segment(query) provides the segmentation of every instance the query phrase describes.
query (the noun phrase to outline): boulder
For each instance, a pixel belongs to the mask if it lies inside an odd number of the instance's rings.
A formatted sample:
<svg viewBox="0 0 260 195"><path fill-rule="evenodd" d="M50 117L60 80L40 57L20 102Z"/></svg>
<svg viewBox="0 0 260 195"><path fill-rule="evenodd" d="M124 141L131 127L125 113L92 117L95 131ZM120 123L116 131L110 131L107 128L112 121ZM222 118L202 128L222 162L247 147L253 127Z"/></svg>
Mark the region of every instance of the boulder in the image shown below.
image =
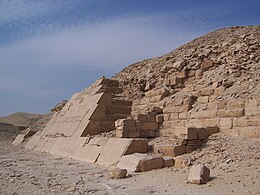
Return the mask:
<svg viewBox="0 0 260 195"><path fill-rule="evenodd" d="M117 167L123 169L127 169L128 172L142 172L149 171L154 169L158 169L163 167L164 161L162 157L160 156L154 155L150 155L138 153L135 153L133 154L122 156L118 164L117 163Z"/></svg>
<svg viewBox="0 0 260 195"><path fill-rule="evenodd" d="M190 170L188 178L188 183L197 184L205 184L209 181L210 177L210 170L204 165L198 164L200 165L194 165Z"/></svg>

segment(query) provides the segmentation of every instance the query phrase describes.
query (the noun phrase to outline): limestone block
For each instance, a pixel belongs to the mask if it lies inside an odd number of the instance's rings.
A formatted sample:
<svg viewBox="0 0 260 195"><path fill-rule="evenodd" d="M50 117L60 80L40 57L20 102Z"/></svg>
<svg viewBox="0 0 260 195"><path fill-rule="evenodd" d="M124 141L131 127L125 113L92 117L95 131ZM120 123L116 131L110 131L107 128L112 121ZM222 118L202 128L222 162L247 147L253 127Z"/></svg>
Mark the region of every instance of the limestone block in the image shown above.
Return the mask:
<svg viewBox="0 0 260 195"><path fill-rule="evenodd" d="M156 169L162 168L163 166L163 158L158 156L155 156L144 154L135 153L135 154L126 155L122 157L117 165L117 167L121 168L122 169L127 169L128 172L142 172L151 170Z"/></svg>
<svg viewBox="0 0 260 195"><path fill-rule="evenodd" d="M50 137L48 138L47 138L46 142L44 144L41 149L41 152L49 152L51 148L54 144L55 142L55 138Z"/></svg>
<svg viewBox="0 0 260 195"><path fill-rule="evenodd" d="M163 113L177 113L188 112L190 110L190 106L188 105L181 105L179 106L166 106L163 111Z"/></svg>
<svg viewBox="0 0 260 195"><path fill-rule="evenodd" d="M128 135L127 137L130 138L137 138L141 137L140 132L141 131L130 131L129 130Z"/></svg>
<svg viewBox="0 0 260 195"><path fill-rule="evenodd" d="M163 156L163 167L170 167L174 166L174 162L175 162L173 158L168 156Z"/></svg>
<svg viewBox="0 0 260 195"><path fill-rule="evenodd" d="M183 82L184 82L182 78L178 78L177 76L172 76L174 77L169 78L169 85L172 87L176 87L183 84Z"/></svg>
<svg viewBox="0 0 260 195"><path fill-rule="evenodd" d="M233 119L233 126L236 127L241 127L250 126L254 126L251 121L249 117L247 116L243 117L238 117ZM260 122L260 119L259 120Z"/></svg>
<svg viewBox="0 0 260 195"><path fill-rule="evenodd" d="M191 119L202 119L211 118L215 118L217 115L217 110L205 110L203 111L191 112Z"/></svg>
<svg viewBox="0 0 260 195"><path fill-rule="evenodd" d="M204 140L208 138L208 134L206 129L204 128L199 128L198 131L198 139L200 140Z"/></svg>
<svg viewBox="0 0 260 195"><path fill-rule="evenodd" d="M185 121L183 120L177 120L173 121L166 121L163 123L163 127L166 128L180 127L184 127L185 125Z"/></svg>
<svg viewBox="0 0 260 195"><path fill-rule="evenodd" d="M185 127L196 127L197 128L204 127L204 124L201 122L204 122L200 119L188 119L190 120L185 120Z"/></svg>
<svg viewBox="0 0 260 195"><path fill-rule="evenodd" d="M213 94L214 93L214 89L210 88L205 88L207 89L203 89L198 92L199 95L202 96L209 96Z"/></svg>
<svg viewBox="0 0 260 195"><path fill-rule="evenodd" d="M245 108L245 115L248 116L256 116L254 115L260 116L260 106L250 106L246 105Z"/></svg>
<svg viewBox="0 0 260 195"><path fill-rule="evenodd" d="M233 101L229 101L228 104L228 109L232 110L233 109L240 109L244 108L245 104L245 100L243 99L237 99Z"/></svg>
<svg viewBox="0 0 260 195"><path fill-rule="evenodd" d="M128 137L128 133L130 132L119 130L117 128L116 133L116 137L119 138L127 138Z"/></svg>
<svg viewBox="0 0 260 195"><path fill-rule="evenodd" d="M180 120L187 119L189 118L190 114L189 112L182 112L184 113L179 113L178 117Z"/></svg>
<svg viewBox="0 0 260 195"><path fill-rule="evenodd" d="M207 61L202 62L201 67L202 69L206 70L214 66L214 62L210 60L205 60Z"/></svg>
<svg viewBox="0 0 260 195"><path fill-rule="evenodd" d="M127 170L125 169L121 169L117 168L115 169L114 169L108 173L110 178L115 179L120 179L125 178L127 174Z"/></svg>
<svg viewBox="0 0 260 195"><path fill-rule="evenodd" d="M233 126L233 118L220 118L220 127L232 128Z"/></svg>
<svg viewBox="0 0 260 195"><path fill-rule="evenodd" d="M209 96L200 96L202 97L198 97L197 100L198 103L202 103L202 104L210 102L209 101Z"/></svg>
<svg viewBox="0 0 260 195"><path fill-rule="evenodd" d="M217 126L209 126L211 127L206 127L206 131L208 136L212 135L212 134L220 132L220 128Z"/></svg>
<svg viewBox="0 0 260 195"><path fill-rule="evenodd" d="M147 118L149 122L156 122L156 115L154 114L150 115L152 114L148 113Z"/></svg>
<svg viewBox="0 0 260 195"><path fill-rule="evenodd" d="M86 145L78 147L74 154L71 155L71 157L77 160L78 160L90 163L95 163L97 160L99 156L101 151L103 148L103 146L94 145L86 144Z"/></svg>
<svg viewBox="0 0 260 195"><path fill-rule="evenodd" d="M141 131L140 133L140 137L145 138L152 138L157 137L157 131L145 130L147 131Z"/></svg>
<svg viewBox="0 0 260 195"><path fill-rule="evenodd" d="M238 136L252 138L260 138L260 126L250 126L248 127L235 127L234 130L236 130L238 132Z"/></svg>
<svg viewBox="0 0 260 195"><path fill-rule="evenodd" d="M137 120L140 121L148 121L147 115L145 114L140 114L137 116Z"/></svg>
<svg viewBox="0 0 260 195"><path fill-rule="evenodd" d="M24 135L22 134L18 134L20 135L17 135L15 139L12 143L14 145L20 145L24 140Z"/></svg>
<svg viewBox="0 0 260 195"><path fill-rule="evenodd" d="M142 122L141 125L141 129L145 131L148 130L154 131L158 129L158 123L154 122Z"/></svg>
<svg viewBox="0 0 260 195"><path fill-rule="evenodd" d="M188 177L188 181L189 183L198 184L204 184L208 182L210 178L210 170L204 165L195 165L190 169Z"/></svg>
<svg viewBox="0 0 260 195"><path fill-rule="evenodd" d="M188 156L180 155L182 156L178 156L174 158L175 163L174 166L174 167L178 169L181 168L187 167L191 165L191 158Z"/></svg>
<svg viewBox="0 0 260 195"><path fill-rule="evenodd" d="M138 130L136 128L136 121L133 119L120 119L116 121L115 124L116 128L124 131L134 131ZM119 127L121 126L122 128Z"/></svg>
<svg viewBox="0 0 260 195"><path fill-rule="evenodd" d="M213 127L221 125L218 123L220 123L219 118L212 118L208 119L201 119L201 124L206 127Z"/></svg>
<svg viewBox="0 0 260 195"><path fill-rule="evenodd" d="M148 148L148 143L146 139L140 139L120 138L109 138L109 139L104 146L97 161L98 164L109 165L115 165L123 155L130 154L136 152L146 152Z"/></svg>
<svg viewBox="0 0 260 195"><path fill-rule="evenodd" d="M162 154L164 155L173 157L181 155L185 153L185 146L183 145L154 145L154 153L158 154Z"/></svg>
<svg viewBox="0 0 260 195"><path fill-rule="evenodd" d="M179 114L177 113L172 113L170 114L169 115L169 120L172 121L179 119ZM181 114L181 113L180 112L180 114Z"/></svg>
<svg viewBox="0 0 260 195"><path fill-rule="evenodd" d="M30 149L32 149L36 147L36 146L39 142L40 138L40 133L42 132L36 132L27 143L25 146L25 148Z"/></svg>
<svg viewBox="0 0 260 195"><path fill-rule="evenodd" d="M214 94L217 95L222 95L224 92L226 88L223 86L219 86L221 87L217 87L214 91Z"/></svg>
<svg viewBox="0 0 260 195"><path fill-rule="evenodd" d="M237 117L242 117L244 114L244 110L242 107L241 109L229 110L223 110L225 109L218 110L217 116L221 118Z"/></svg>
<svg viewBox="0 0 260 195"><path fill-rule="evenodd" d="M112 105L114 106L106 106L106 114L129 114L131 113L131 106L118 106Z"/></svg>

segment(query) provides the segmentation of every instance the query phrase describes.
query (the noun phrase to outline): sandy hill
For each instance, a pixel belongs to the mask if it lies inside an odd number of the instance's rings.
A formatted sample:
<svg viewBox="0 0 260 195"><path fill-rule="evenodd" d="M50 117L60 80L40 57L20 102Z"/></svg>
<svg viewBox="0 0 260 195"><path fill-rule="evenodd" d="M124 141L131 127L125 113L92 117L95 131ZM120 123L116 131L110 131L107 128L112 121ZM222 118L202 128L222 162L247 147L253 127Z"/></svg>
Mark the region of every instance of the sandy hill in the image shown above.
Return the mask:
<svg viewBox="0 0 260 195"><path fill-rule="evenodd" d="M15 126L22 126L26 127L31 125L40 119L43 118L44 115L40 114L34 114L28 113L18 112L4 117L0 117L0 122L3 123L7 123L11 124Z"/></svg>

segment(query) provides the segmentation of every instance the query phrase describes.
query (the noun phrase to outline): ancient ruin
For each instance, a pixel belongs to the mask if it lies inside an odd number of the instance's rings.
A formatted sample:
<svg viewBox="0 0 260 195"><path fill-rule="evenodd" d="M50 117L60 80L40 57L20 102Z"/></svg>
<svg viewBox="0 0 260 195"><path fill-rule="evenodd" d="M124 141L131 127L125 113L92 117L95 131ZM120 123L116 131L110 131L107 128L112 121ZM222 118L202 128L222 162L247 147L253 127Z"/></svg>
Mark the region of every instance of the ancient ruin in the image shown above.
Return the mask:
<svg viewBox="0 0 260 195"><path fill-rule="evenodd" d="M183 154L192 152L201 147L208 141L208 137L214 133L221 132L227 135L255 138L260 138L260 107L259 67L260 54L259 45L260 35L259 26L246 28L240 27L220 30L197 39L183 46L164 56L139 62L126 68L111 79L101 77L93 85L78 93L74 94L64 107L58 109L42 131L33 132L29 130L17 136L13 143L15 145L23 144L26 148L97 164L115 166L132 172L145 171L174 165L174 158ZM176 164L183 165L183 160L176 158ZM230 32L232 39L223 39ZM195 47L198 42L203 44Z"/></svg>

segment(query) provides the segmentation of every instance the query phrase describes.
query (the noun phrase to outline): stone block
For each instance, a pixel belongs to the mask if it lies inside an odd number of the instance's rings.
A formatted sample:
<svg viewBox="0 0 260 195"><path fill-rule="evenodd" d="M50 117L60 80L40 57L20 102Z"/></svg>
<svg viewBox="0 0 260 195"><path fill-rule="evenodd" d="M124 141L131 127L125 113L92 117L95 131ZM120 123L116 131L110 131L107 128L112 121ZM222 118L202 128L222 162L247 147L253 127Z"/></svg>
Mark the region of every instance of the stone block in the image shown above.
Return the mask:
<svg viewBox="0 0 260 195"><path fill-rule="evenodd" d="M147 152L148 147L148 143L146 139L140 139L120 138L109 138L109 139L104 146L97 161L98 164L107 165L115 165L123 155L130 154L136 152Z"/></svg>
<svg viewBox="0 0 260 195"><path fill-rule="evenodd" d="M206 70L214 66L214 62L210 60L206 60L202 62L201 67L203 70Z"/></svg>
<svg viewBox="0 0 260 195"><path fill-rule="evenodd" d="M209 101L209 96L200 96L202 97L198 97L197 100L198 103L202 103L202 104L210 102Z"/></svg>
<svg viewBox="0 0 260 195"><path fill-rule="evenodd" d="M131 138L139 138L140 136L140 131L129 131L128 134L128 136L126 137Z"/></svg>
<svg viewBox="0 0 260 195"><path fill-rule="evenodd" d="M244 114L244 110L242 107L241 109L229 110L223 110L225 109L218 110L217 116L221 118L237 117L242 117Z"/></svg>
<svg viewBox="0 0 260 195"><path fill-rule="evenodd" d="M137 116L137 120L143 122L144 121L148 121L147 115L145 114L140 114Z"/></svg>
<svg viewBox="0 0 260 195"><path fill-rule="evenodd" d="M178 169L190 166L192 161L190 157L188 156L180 155L182 156L178 156L174 158L175 162L174 167Z"/></svg>
<svg viewBox="0 0 260 195"><path fill-rule="evenodd" d="M211 118L209 119L201 119L201 124L206 127L212 127L219 126L219 122L220 124L219 118Z"/></svg>
<svg viewBox="0 0 260 195"><path fill-rule="evenodd" d="M100 154L103 147L103 146L94 145L86 144L85 146L81 146L77 148L76 152L73 155L72 153L72 158L74 158L74 159L90 163L95 163L97 160Z"/></svg>
<svg viewBox="0 0 260 195"><path fill-rule="evenodd" d="M260 119L259 117L251 116L250 117L246 116L244 117L235 118L234 117L233 122L234 127L239 127L254 126L260 126Z"/></svg>
<svg viewBox="0 0 260 195"><path fill-rule="evenodd" d="M231 118L220 118L220 127L231 128L233 127L233 119Z"/></svg>
<svg viewBox="0 0 260 195"><path fill-rule="evenodd" d="M25 146L25 148L30 149L32 149L36 147L39 142L40 138L40 132L36 132L38 133L35 133L27 143Z"/></svg>
<svg viewBox="0 0 260 195"><path fill-rule="evenodd" d="M217 87L214 91L214 94L218 96L223 94L226 88L223 86L219 86L221 87Z"/></svg>
<svg viewBox="0 0 260 195"><path fill-rule="evenodd" d="M198 131L198 139L200 140L204 140L208 138L208 134L206 129L204 128L199 128Z"/></svg>
<svg viewBox="0 0 260 195"><path fill-rule="evenodd" d="M116 131L116 138L127 138L128 136L128 132L127 131L117 130Z"/></svg>
<svg viewBox="0 0 260 195"><path fill-rule="evenodd" d="M117 165L117 167L121 168L122 169L127 169L127 171L131 173L134 172L142 172L151 170L156 169L162 168L163 166L163 158L161 157L144 154L134 153L136 154L132 154L123 156L122 157Z"/></svg>
<svg viewBox="0 0 260 195"><path fill-rule="evenodd" d="M154 153L157 154L162 154L164 155L173 157L184 154L185 152L185 146L183 145L171 145L167 144L169 145L154 145Z"/></svg>
<svg viewBox="0 0 260 195"><path fill-rule="evenodd" d="M13 145L17 145L16 146L21 144L24 140L24 135L22 134L18 134L20 135L17 135L15 139L12 143Z"/></svg>
<svg viewBox="0 0 260 195"><path fill-rule="evenodd" d="M247 127L234 127L234 130L236 130L238 134L238 136L250 138L260 138L260 126L249 126Z"/></svg>
<svg viewBox="0 0 260 195"><path fill-rule="evenodd" d="M190 114L189 112L182 112L184 113L179 113L178 117L181 121L182 120L184 119L184 120L189 118Z"/></svg>
<svg viewBox="0 0 260 195"><path fill-rule="evenodd" d="M205 110L203 111L191 112L191 119L200 119L215 118L217 115L217 110Z"/></svg>
<svg viewBox="0 0 260 195"><path fill-rule="evenodd" d="M172 87L176 87L183 84L184 80L181 78L176 77L178 76L174 76L170 78L169 79L169 85Z"/></svg>
<svg viewBox="0 0 260 195"><path fill-rule="evenodd" d="M145 131L147 130L156 131L158 128L158 123L154 122L144 122L142 123L141 124L141 129Z"/></svg>
<svg viewBox="0 0 260 195"><path fill-rule="evenodd" d="M170 167L174 166L174 159L171 157L167 156L163 156L163 167Z"/></svg>
<svg viewBox="0 0 260 195"><path fill-rule="evenodd" d="M207 136L209 136L215 133L216 133L220 132L220 128L217 126L212 126L210 127L206 127Z"/></svg>
<svg viewBox="0 0 260 195"><path fill-rule="evenodd" d="M109 174L108 172L110 178L115 179L120 179L125 178L127 174L127 170L126 169L122 169L116 168L118 169L114 169L110 171L109 170Z"/></svg>
<svg viewBox="0 0 260 195"><path fill-rule="evenodd" d="M257 116L255 115L260 116L260 106L247 106L249 105L245 106L245 115L248 116Z"/></svg>
<svg viewBox="0 0 260 195"><path fill-rule="evenodd" d="M204 165L195 165L190 169L188 177L188 182L194 184L204 184L208 182L210 178L210 170Z"/></svg>
<svg viewBox="0 0 260 195"><path fill-rule="evenodd" d="M148 121L151 122L156 122L156 115L152 114L154 115L148 114L147 117Z"/></svg>
<svg viewBox="0 0 260 195"><path fill-rule="evenodd" d="M170 121L174 121L178 119L179 119L179 114L177 113L172 113L170 114L169 115L169 119Z"/></svg>
<svg viewBox="0 0 260 195"><path fill-rule="evenodd" d="M198 92L198 95L203 96L209 96L213 94L214 93L214 89L210 88L206 88L201 90Z"/></svg>

